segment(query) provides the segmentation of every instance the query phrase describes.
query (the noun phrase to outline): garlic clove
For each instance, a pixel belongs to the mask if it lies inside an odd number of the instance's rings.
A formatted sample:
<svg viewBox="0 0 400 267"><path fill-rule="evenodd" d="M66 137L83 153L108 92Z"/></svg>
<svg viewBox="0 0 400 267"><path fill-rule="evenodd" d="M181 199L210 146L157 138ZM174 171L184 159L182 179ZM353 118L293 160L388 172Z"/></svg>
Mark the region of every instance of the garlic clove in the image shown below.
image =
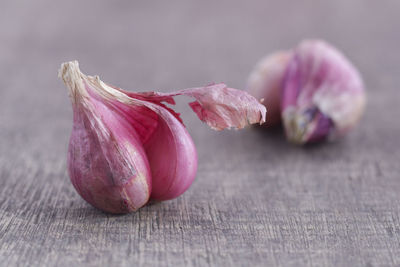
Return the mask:
<svg viewBox="0 0 400 267"><path fill-rule="evenodd" d="M164 112L159 116L162 118L156 131L148 142L144 144L151 168L153 180L153 188L151 198L157 200L166 200L178 197L188 189L194 180L197 172L197 152L191 137L184 126L168 112L160 110Z"/></svg>
<svg viewBox="0 0 400 267"><path fill-rule="evenodd" d="M366 100L364 86L360 74L344 55L326 42L318 40L309 40L301 43L294 51L287 68L282 90L281 107L283 121L286 134L290 141L300 144L328 139L334 139L345 134L358 122L364 110Z"/></svg>
<svg viewBox="0 0 400 267"><path fill-rule="evenodd" d="M186 191L192 183L196 175L197 167L197 154L195 146L189 134L176 113L169 111L161 105L150 102L143 101L143 104L154 111L159 116L157 127L148 140L143 143L149 162L152 175L152 189L151 198L158 201L172 199L177 197Z"/></svg>
<svg viewBox="0 0 400 267"><path fill-rule="evenodd" d="M280 106L282 89L282 85L289 60L292 54L292 51L278 51L262 59L256 66L250 75L247 84L247 91L257 99L263 99L263 105L268 109L268 123L265 123L264 126L274 126L280 123L281 119L281 113Z"/></svg>
<svg viewBox="0 0 400 267"><path fill-rule="evenodd" d="M195 147L178 114L162 102L174 104L173 96L186 95L197 99L189 104L201 120L205 122L213 129L220 130L227 128L241 128L251 123L264 123L266 108L247 93L227 87L223 84L217 84L204 87L187 89L168 94L155 92L139 93L128 92L106 84L97 77L87 76L80 72L78 62L63 63L59 74L69 89L74 112L74 125L70 140L69 153L69 171L71 180L79 194L92 205L105 211L115 213L124 213L138 209L148 201L150 194L152 199L165 200L174 198L182 194L193 182L197 169L197 156Z"/></svg>
<svg viewBox="0 0 400 267"><path fill-rule="evenodd" d="M81 74L77 61L62 64L60 75L68 87L73 105L74 122L69 144L68 157L68 168L71 181L78 192L86 201L98 208L111 213L125 213L136 210L146 204L149 198L151 190L151 176L145 151L135 130L132 126L110 101L106 101L97 79Z"/></svg>

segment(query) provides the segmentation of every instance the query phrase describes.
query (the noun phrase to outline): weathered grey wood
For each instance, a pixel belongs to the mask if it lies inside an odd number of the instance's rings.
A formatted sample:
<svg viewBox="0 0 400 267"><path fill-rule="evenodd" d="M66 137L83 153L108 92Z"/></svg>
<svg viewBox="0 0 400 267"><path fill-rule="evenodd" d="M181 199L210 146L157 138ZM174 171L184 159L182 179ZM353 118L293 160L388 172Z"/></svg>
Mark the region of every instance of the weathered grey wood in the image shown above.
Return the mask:
<svg viewBox="0 0 400 267"><path fill-rule="evenodd" d="M399 1L347 1L112 1L3 1L0 7L0 266L132 266L136 264L166 266L386 266L400 265L400 176L400 122L400 104ZM177 199L147 206L135 213L123 216L106 215L86 204L73 189L66 172L66 152L71 123L71 110L65 87L56 76L61 61L79 59L83 72L98 74L106 81L130 90L169 90L204 85L213 81L224 81L232 87L243 88L248 74L258 59L275 49L290 48L304 37L320 37L334 43L350 57L364 75L369 95L368 108L360 126L348 137L336 143L300 148L287 144L279 130L268 132L258 130L214 132L199 122L182 101L178 106L198 148L199 166L197 178L190 190Z"/></svg>

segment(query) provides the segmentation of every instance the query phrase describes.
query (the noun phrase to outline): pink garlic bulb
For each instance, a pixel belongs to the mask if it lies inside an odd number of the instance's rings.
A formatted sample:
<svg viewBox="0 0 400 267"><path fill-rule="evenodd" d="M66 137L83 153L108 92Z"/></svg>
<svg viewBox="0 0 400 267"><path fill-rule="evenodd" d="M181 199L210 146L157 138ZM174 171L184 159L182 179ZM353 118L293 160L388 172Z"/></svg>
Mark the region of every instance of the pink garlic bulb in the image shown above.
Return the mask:
<svg viewBox="0 0 400 267"><path fill-rule="evenodd" d="M334 139L342 136L355 126L361 117L365 107L366 97L363 83L359 72L344 55L332 46L323 41L317 40L302 41L294 50L293 54L288 64L283 85L281 104L282 117L287 138L292 142L300 144L319 141L326 139Z"/></svg>
<svg viewBox="0 0 400 267"><path fill-rule="evenodd" d="M154 92L139 93L129 92L106 84L97 77L87 76L80 72L78 62L73 61L62 64L59 75L68 87L73 109L73 127L70 139L68 154L68 168L71 181L78 193L88 202L95 207L110 213L125 213L136 210L146 204L150 199L165 200L176 198L188 189L195 177L197 169L197 156L194 144L178 114L161 102L174 104L173 96L186 95L196 99L190 105L200 119L216 130L228 128L242 128L248 124L265 122L266 108L245 92L227 87L223 84L216 84L204 87L181 90L170 94Z"/></svg>
<svg viewBox="0 0 400 267"><path fill-rule="evenodd" d="M299 144L321 141L327 139L335 139L345 134L356 125L362 115L365 108L366 97L363 83L360 75L357 70L344 55L332 46L321 40L308 40L302 42L292 51L279 51L265 58L259 63L250 76L248 84L248 91L257 98L267 98L263 103L267 108L269 113L269 125L275 125L282 119L286 135L289 141Z"/></svg>
<svg viewBox="0 0 400 267"><path fill-rule="evenodd" d="M256 66L250 75L247 84L247 91L256 98L262 101L262 102L268 111L268 122L264 123L263 126L274 126L280 123L281 119L281 111L280 107L282 86L288 62L291 55L291 51L278 51L262 59Z"/></svg>

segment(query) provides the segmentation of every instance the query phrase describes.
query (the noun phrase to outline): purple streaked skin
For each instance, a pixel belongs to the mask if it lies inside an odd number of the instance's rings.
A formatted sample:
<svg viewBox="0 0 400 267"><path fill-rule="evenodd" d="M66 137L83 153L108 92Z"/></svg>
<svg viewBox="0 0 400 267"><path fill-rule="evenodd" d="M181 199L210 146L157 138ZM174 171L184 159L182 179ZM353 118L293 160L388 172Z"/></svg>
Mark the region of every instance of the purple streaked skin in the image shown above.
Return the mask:
<svg viewBox="0 0 400 267"><path fill-rule="evenodd" d="M74 121L69 144L68 167L71 181L78 192L84 199L95 207L111 213L126 213L137 209L148 202L151 190L151 175L149 171L149 164L143 147L132 126L118 113L110 111L110 107L92 97L85 100L77 100L74 104Z"/></svg>
<svg viewBox="0 0 400 267"><path fill-rule="evenodd" d="M195 145L177 113L163 103L174 104L173 96L186 95L196 99L190 105L197 116L215 130L221 130L227 128L242 128L251 123L261 123L265 121L266 109L257 100L245 92L227 87L223 84L215 84L204 87L187 89L168 94L155 92L137 93L129 92L103 83L98 77L86 76L80 72L78 62L63 63L59 74L69 89L74 115L74 122L69 144L68 165L70 178L75 188L84 199L95 207L110 213L125 213L136 210L146 204L149 199L161 201L176 198L187 190L195 179L197 168L197 155Z"/></svg>
<svg viewBox="0 0 400 267"><path fill-rule="evenodd" d="M317 40L304 41L293 50L293 55L288 64L282 89L281 104L282 117L287 138L294 143L301 144L329 139L334 139L347 133L359 120L364 110L366 98L363 83L360 75L354 66L335 48L323 41Z"/></svg>

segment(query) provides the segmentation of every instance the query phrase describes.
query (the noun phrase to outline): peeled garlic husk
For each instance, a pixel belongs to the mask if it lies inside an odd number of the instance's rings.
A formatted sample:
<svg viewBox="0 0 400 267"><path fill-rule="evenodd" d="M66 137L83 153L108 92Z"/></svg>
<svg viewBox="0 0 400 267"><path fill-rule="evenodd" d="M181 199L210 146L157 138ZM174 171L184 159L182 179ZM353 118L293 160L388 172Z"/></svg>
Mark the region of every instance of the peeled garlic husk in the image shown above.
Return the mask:
<svg viewBox="0 0 400 267"><path fill-rule="evenodd" d="M166 200L177 197L187 190L195 178L197 169L197 153L193 142L178 114L163 103L174 104L173 96L186 95L196 99L190 105L199 118L215 130L221 130L227 128L242 128L251 123L264 123L266 110L257 100L245 92L227 87L223 84L213 84L205 87L185 89L172 93L147 92L143 93L128 92L106 84L97 77L83 75L76 60L62 64L59 75L68 87L73 109L73 127L70 139L68 157L68 168L71 181L77 191L87 202L104 211L112 213L125 213L136 210L146 204L149 199Z"/></svg>
<svg viewBox="0 0 400 267"><path fill-rule="evenodd" d="M321 40L307 40L300 43L294 50L288 64L282 89L281 102L282 117L286 135L291 142L301 144L329 139L335 139L342 136L355 126L361 117L365 107L366 98L363 82L358 71L346 57L334 47Z"/></svg>

